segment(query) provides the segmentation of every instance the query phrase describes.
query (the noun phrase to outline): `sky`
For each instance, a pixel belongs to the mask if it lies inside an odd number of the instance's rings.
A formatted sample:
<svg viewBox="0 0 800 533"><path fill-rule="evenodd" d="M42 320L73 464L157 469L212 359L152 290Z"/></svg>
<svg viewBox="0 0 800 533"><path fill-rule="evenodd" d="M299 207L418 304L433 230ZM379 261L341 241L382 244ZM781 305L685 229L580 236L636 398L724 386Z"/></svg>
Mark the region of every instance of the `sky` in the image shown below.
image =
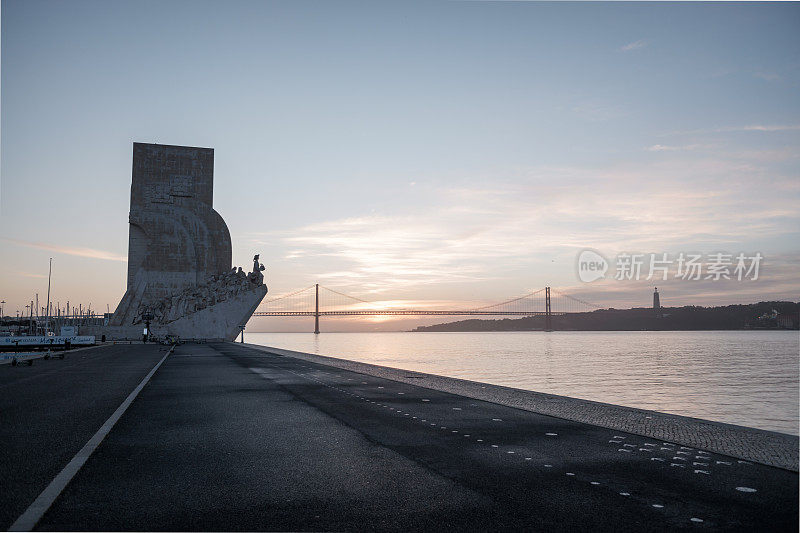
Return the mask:
<svg viewBox="0 0 800 533"><path fill-rule="evenodd" d="M6 315L15 315L38 293L41 306L47 291L48 258L53 257L51 300L113 311L125 290L132 142L147 142L215 148L214 206L231 229L234 264L249 267L254 253L260 253L270 291L265 300L317 283L358 297L402 307L466 308L499 302L549 285L604 307L648 306L658 284L663 306L744 303L776 299L798 301L800 239L800 4L679 3L388 2L2 1L0 184L0 293ZM758 279L614 279L614 261L618 254L762 254ZM329 330L396 330L443 321L434 319L327 320ZM585 284L578 276L577 257L585 248L598 252L612 264L606 278ZM252 319L248 330L308 331L309 319Z"/></svg>

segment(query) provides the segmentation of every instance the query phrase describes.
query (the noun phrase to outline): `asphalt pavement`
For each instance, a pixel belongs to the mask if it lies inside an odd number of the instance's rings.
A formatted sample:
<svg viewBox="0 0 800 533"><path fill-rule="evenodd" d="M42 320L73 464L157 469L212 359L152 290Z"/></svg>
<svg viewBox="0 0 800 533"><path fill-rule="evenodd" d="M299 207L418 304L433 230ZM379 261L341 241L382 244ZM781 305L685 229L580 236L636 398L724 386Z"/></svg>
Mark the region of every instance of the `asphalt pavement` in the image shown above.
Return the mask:
<svg viewBox="0 0 800 533"><path fill-rule="evenodd" d="M89 439L165 353L165 346L141 345L113 345L67 352L64 359L36 359L33 366L0 365L0 487L0 529L6 530Z"/></svg>
<svg viewBox="0 0 800 533"><path fill-rule="evenodd" d="M796 473L652 439L552 417L226 343L210 345L183 345L169 356L115 426L38 523L37 530L548 530L661 531L682 529L797 531L799 477ZM86 431L70 440L72 454L104 420L92 402L93 390L77 373L62 378L63 393L85 398L71 403L93 415L56 416L62 401L50 406L48 421L39 422L34 442L39 448L16 461L14 477L5 477L12 461L3 458L2 473L14 492L27 488L8 513L3 503L2 521L9 525L42 488L58 463L70 460L63 437L47 442L47 426L53 426L52 435L71 434L66 418L85 419ZM24 427L27 419L20 414L50 392L39 386L28 391L24 406L10 400L0 374L3 411L0 420ZM118 374L134 374L132 364L129 372L118 372L114 364L95 378L118 390L116 398L99 401L111 404L127 395L139 382L130 375L122 385ZM116 356L121 361L137 360L139 380L164 354L156 351L151 354ZM19 414L8 419L6 405ZM49 451L58 457L42 459ZM14 434L24 440L24 429Z"/></svg>

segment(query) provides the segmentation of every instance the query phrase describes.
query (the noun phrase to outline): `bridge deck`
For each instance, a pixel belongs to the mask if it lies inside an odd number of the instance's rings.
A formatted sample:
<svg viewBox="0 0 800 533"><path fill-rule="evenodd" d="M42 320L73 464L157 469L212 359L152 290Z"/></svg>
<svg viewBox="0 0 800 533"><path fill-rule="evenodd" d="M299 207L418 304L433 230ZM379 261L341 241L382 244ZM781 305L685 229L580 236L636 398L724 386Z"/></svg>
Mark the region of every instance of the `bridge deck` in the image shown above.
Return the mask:
<svg viewBox="0 0 800 533"><path fill-rule="evenodd" d="M362 311L322 311L318 312L312 311L257 311L252 316L363 316L389 315L412 316L546 316L546 312L512 311L507 312L497 311L449 311L445 310L441 311L411 310L379 310L371 311L366 310ZM569 313L563 312L552 312L551 315L564 315Z"/></svg>

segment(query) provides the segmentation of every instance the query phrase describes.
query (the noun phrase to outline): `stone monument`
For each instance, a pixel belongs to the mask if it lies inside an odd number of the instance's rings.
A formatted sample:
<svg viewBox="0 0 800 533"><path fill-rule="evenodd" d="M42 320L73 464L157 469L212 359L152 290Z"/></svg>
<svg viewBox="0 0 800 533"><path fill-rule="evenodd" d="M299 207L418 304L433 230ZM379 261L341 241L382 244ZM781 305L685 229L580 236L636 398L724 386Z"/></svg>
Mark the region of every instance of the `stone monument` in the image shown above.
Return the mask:
<svg viewBox="0 0 800 533"><path fill-rule="evenodd" d="M183 339L234 339L267 293L262 274L264 267L255 255L253 271L249 274L231 267L231 241L228 229L221 216L212 208L214 149L153 144L134 143L129 228L129 245L127 289L105 332L113 338L141 338L145 316L150 319L150 333L157 336L177 336Z"/></svg>

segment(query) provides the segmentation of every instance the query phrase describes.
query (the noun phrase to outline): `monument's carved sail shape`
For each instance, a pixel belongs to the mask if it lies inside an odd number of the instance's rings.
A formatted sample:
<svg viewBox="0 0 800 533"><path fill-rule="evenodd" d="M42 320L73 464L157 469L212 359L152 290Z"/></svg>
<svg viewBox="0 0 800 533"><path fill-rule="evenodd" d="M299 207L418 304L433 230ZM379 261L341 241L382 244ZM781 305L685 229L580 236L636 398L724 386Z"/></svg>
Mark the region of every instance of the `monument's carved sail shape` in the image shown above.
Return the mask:
<svg viewBox="0 0 800 533"><path fill-rule="evenodd" d="M113 337L141 335L144 319L150 315L152 333L158 335L176 335L182 338L235 338L241 324L245 324L267 292L262 273L263 268L255 258L253 272L246 274L240 268L231 270L231 241L228 229L221 216L212 208L214 149L139 143L134 143L130 214L127 289L111 320L108 330Z"/></svg>

